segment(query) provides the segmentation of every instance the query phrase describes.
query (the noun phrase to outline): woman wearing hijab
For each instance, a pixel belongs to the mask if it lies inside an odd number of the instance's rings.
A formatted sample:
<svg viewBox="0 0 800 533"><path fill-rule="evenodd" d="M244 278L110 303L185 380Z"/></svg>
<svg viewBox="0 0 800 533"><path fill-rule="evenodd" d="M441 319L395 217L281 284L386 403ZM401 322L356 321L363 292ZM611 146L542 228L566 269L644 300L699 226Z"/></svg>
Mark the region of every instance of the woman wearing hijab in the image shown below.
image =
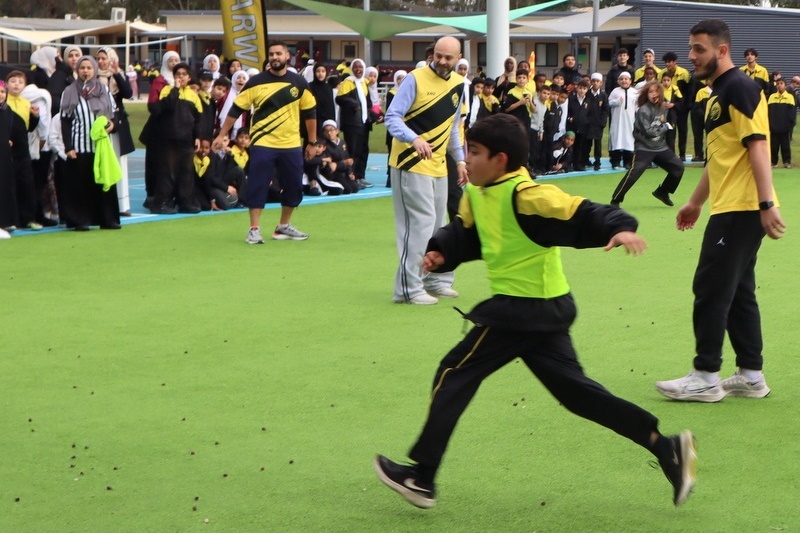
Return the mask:
<svg viewBox="0 0 800 533"><path fill-rule="evenodd" d="M120 215L125 216L131 216L131 210L128 181L128 168L127 155L133 152L135 148L126 111L124 105L124 99L130 99L134 94L127 77L123 75L119 68L119 59L115 49L108 47L102 47L97 50L96 59L98 67L97 77L107 88L114 100L116 107L116 112L114 118L115 135L111 136L113 146L122 170L122 177L116 186L117 190Z"/></svg>
<svg viewBox="0 0 800 533"><path fill-rule="evenodd" d="M328 70L326 66L319 63L315 63L313 70L314 79L309 83L309 87L316 100L316 111L318 130L318 134L317 139L324 139L322 132L322 125L327 120L336 120L336 104L335 106L333 87L327 82Z"/></svg>
<svg viewBox="0 0 800 533"><path fill-rule="evenodd" d="M372 104L366 78L364 77L366 68L363 60L356 58L351 63L352 75L347 77L339 86L335 100L340 109L340 119L341 127L349 153L354 160L353 171L362 188L372 186L365 181L366 158L368 154L368 134L371 129L369 121L369 112ZM367 152L363 151L366 144Z"/></svg>
<svg viewBox="0 0 800 533"><path fill-rule="evenodd" d="M228 113L232 106L234 101L246 84L250 78L244 70L236 71L231 79L231 87L227 95L219 114L220 121L224 121L224 117L227 117ZM249 119L249 112L244 112L235 122L230 133L230 137L233 141L236 137L238 130L248 123Z"/></svg>
<svg viewBox="0 0 800 533"><path fill-rule="evenodd" d="M0 174L0 227L8 232L14 231L18 223L18 212L16 186L16 177L13 171L13 158L14 146L23 146L27 151L27 133L22 119L6 104L7 90L4 82L0 79L0 166L3 170Z"/></svg>
<svg viewBox="0 0 800 533"><path fill-rule="evenodd" d="M64 91L61 104L61 128L65 150L67 157L60 212L68 227L72 227L77 231L87 231L91 225L99 225L104 229L120 229L118 200L115 186L111 185L105 193L101 184L96 183L94 170L95 144L91 137L91 131L95 121L102 117L109 122L106 127L107 132L113 132L113 100L108 90L97 77L97 62L90 56L83 56L77 62L77 79Z"/></svg>
<svg viewBox="0 0 800 533"><path fill-rule="evenodd" d="M51 116L55 115L60 109L60 102L63 91L70 82L74 79L72 75L72 70L59 59L57 49L50 46L45 46L33 52L30 59L32 65L33 83L40 88L45 89L51 94L51 107L49 111Z"/></svg>
<svg viewBox="0 0 800 533"><path fill-rule="evenodd" d="M153 114L154 105L159 101L161 92L165 86L174 85L173 69L180 61L180 57L177 52L167 51L163 56L159 75L151 82L148 100L148 109L150 115L142 130L139 140L146 146L145 159L145 179L146 199L143 207L150 209L155 194L157 178L160 174L160 167L163 163L162 145L159 125Z"/></svg>
<svg viewBox="0 0 800 533"><path fill-rule="evenodd" d="M236 72L243 70L242 63L237 59L231 59L228 63L227 68L228 76L229 80Z"/></svg>
<svg viewBox="0 0 800 533"><path fill-rule="evenodd" d="M77 63L80 58L84 56L81 48L75 45L69 45L65 48L63 57L64 59L65 71L69 70L69 84L77 78Z"/></svg>
<svg viewBox="0 0 800 533"><path fill-rule="evenodd" d="M516 79L517 61L513 56L509 56L504 63L504 71L502 75L497 78L495 88L493 94L502 105L505 99L507 92L516 86Z"/></svg>
<svg viewBox="0 0 800 533"><path fill-rule="evenodd" d="M218 56L214 54L208 54L203 60L203 69L207 71L211 72L214 81L220 77L220 60Z"/></svg>

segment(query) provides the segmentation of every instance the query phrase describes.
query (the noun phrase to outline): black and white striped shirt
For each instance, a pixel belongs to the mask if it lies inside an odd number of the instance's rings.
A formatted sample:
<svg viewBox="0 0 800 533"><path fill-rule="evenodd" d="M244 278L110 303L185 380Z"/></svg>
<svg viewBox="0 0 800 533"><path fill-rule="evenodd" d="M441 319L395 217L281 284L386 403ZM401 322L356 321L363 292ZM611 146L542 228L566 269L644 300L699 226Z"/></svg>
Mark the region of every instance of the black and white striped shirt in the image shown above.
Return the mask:
<svg viewBox="0 0 800 533"><path fill-rule="evenodd" d="M73 146L77 153L94 153L95 149L95 144L91 139L91 128L96 118L95 114L92 112L86 99L81 96L77 105L71 126L71 134ZM107 93L112 103L112 109L115 109L115 103L109 93Z"/></svg>

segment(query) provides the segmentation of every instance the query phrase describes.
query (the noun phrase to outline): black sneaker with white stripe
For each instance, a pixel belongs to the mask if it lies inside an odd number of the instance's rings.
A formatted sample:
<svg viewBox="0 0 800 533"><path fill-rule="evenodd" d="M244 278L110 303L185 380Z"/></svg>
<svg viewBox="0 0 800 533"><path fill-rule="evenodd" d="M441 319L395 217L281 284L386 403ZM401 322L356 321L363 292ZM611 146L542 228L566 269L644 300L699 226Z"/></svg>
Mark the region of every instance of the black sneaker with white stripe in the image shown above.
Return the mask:
<svg viewBox="0 0 800 533"><path fill-rule="evenodd" d="M375 460L374 465L378 478L387 486L398 493L411 504L419 508L428 509L434 507L436 503L435 496L435 488L433 483L426 483L420 480L416 466L410 465L402 465L395 463L382 455L378 455Z"/></svg>
<svg viewBox="0 0 800 533"><path fill-rule="evenodd" d="M659 464L665 475L672 485L674 489L673 502L676 507L683 504L689 496L696 480L697 449L696 440L690 430L685 430L679 435L664 438L669 440L670 446L666 453L659 457Z"/></svg>

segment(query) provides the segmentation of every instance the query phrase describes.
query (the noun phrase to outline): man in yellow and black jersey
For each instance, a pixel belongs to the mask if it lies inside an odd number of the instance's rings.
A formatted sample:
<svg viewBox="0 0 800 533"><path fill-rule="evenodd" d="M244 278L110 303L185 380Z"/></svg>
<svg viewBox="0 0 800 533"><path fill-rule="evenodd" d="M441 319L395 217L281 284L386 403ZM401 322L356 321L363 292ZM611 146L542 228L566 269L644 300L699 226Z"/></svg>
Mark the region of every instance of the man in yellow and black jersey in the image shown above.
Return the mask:
<svg viewBox="0 0 800 533"><path fill-rule="evenodd" d="M699 78L707 80L711 92L705 116L705 128L707 135L707 163L700 181L686 205L679 210L676 223L678 230L692 229L697 221L706 200L710 200L710 216L705 232L693 284L695 296L693 314L696 348L692 372L686 377L656 383L657 391L670 398L685 401L718 402L728 395L762 399L771 391L764 380L760 313L755 294L755 267L759 248L765 234L774 239L781 238L785 230L772 182L768 141L769 129L766 100L762 91L734 66L730 53L730 30L723 20L708 19L697 23L690 31L690 59ZM726 329L736 356L737 372L730 378L720 381L723 345Z"/></svg>
<svg viewBox="0 0 800 533"><path fill-rule="evenodd" d="M666 68L661 73L661 78L666 71L672 75L672 85L676 87L685 99L682 105L677 108L676 113L676 125L678 144L678 150L674 153L679 154L680 160L685 160L688 134L688 119L691 108L691 103L694 98L694 94L689 92L691 75L689 71L677 64L677 53L670 51L661 56Z"/></svg>
<svg viewBox="0 0 800 533"><path fill-rule="evenodd" d="M576 307L562 265L560 247L602 247L608 251L620 246L633 256L645 252L646 242L636 233L637 221L623 210L567 194L554 185L534 182L526 169L528 145L524 127L514 118L504 113L482 119L467 131L469 180L456 218L431 238L422 264L426 270L449 271L468 261L482 259L486 264L492 296L464 316L475 324L468 334L443 358L434 377L427 418L420 435L408 455L414 463L405 467L379 455L374 466L380 480L415 506L428 509L436 504L435 478L456 423L485 379L519 357L555 398L571 412L612 430L653 453L673 486L673 503L678 506L686 500L694 483L695 445L690 430L669 438L658 431L658 420L653 414L614 395L584 373L571 342L570 327L576 315Z"/></svg>
<svg viewBox="0 0 800 533"><path fill-rule="evenodd" d="M437 304L438 297L453 298L459 294L452 289L453 273L424 275L420 266L427 241L437 229L445 224L448 184L445 157L446 151L457 162L458 182L463 186L467 179L459 129L465 79L453 71L460 57L460 42L452 36L439 38L435 45L433 62L414 70L406 76L384 117L386 126L393 139L389 162L395 217L397 246L400 262L395 278L393 302L423 305Z"/></svg>
<svg viewBox="0 0 800 533"><path fill-rule="evenodd" d="M260 217L266 201L270 184L273 179L278 179L281 186L281 211L280 220L271 237L277 240L306 240L308 236L291 225L292 213L302 200L302 183L304 152L300 129L301 119L305 122L309 138L305 151L306 160L315 156L318 143L315 108L316 103L306 80L297 74L287 70L287 63L292 58L285 42L272 40L268 47L269 70L258 74L251 78L236 98L214 142L214 151L222 147L223 139L240 115L246 111L251 111L249 130L251 140L247 191L243 202L249 208L250 228L245 242L249 244L263 244L260 229Z"/></svg>
<svg viewBox="0 0 800 533"><path fill-rule="evenodd" d="M767 68L757 63L758 53L755 48L747 48L744 53L744 57L746 61L746 65L744 65L739 69L750 77L759 87L765 95L768 93L770 81L769 74Z"/></svg>

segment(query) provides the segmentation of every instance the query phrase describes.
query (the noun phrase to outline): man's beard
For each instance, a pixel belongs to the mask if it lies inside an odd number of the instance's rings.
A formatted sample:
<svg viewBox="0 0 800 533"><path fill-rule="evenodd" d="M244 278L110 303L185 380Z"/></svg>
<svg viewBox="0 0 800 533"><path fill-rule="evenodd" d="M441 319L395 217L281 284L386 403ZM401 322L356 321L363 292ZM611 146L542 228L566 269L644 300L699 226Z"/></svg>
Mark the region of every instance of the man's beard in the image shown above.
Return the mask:
<svg viewBox="0 0 800 533"><path fill-rule="evenodd" d="M702 79L709 79L717 70L718 66L718 62L716 56L700 69L696 66L695 69L695 75Z"/></svg>
<svg viewBox="0 0 800 533"><path fill-rule="evenodd" d="M270 67L272 70L279 71L283 70L286 68L287 62L285 61L281 62L280 60L274 60L270 62ZM277 66L274 64L277 63Z"/></svg>

